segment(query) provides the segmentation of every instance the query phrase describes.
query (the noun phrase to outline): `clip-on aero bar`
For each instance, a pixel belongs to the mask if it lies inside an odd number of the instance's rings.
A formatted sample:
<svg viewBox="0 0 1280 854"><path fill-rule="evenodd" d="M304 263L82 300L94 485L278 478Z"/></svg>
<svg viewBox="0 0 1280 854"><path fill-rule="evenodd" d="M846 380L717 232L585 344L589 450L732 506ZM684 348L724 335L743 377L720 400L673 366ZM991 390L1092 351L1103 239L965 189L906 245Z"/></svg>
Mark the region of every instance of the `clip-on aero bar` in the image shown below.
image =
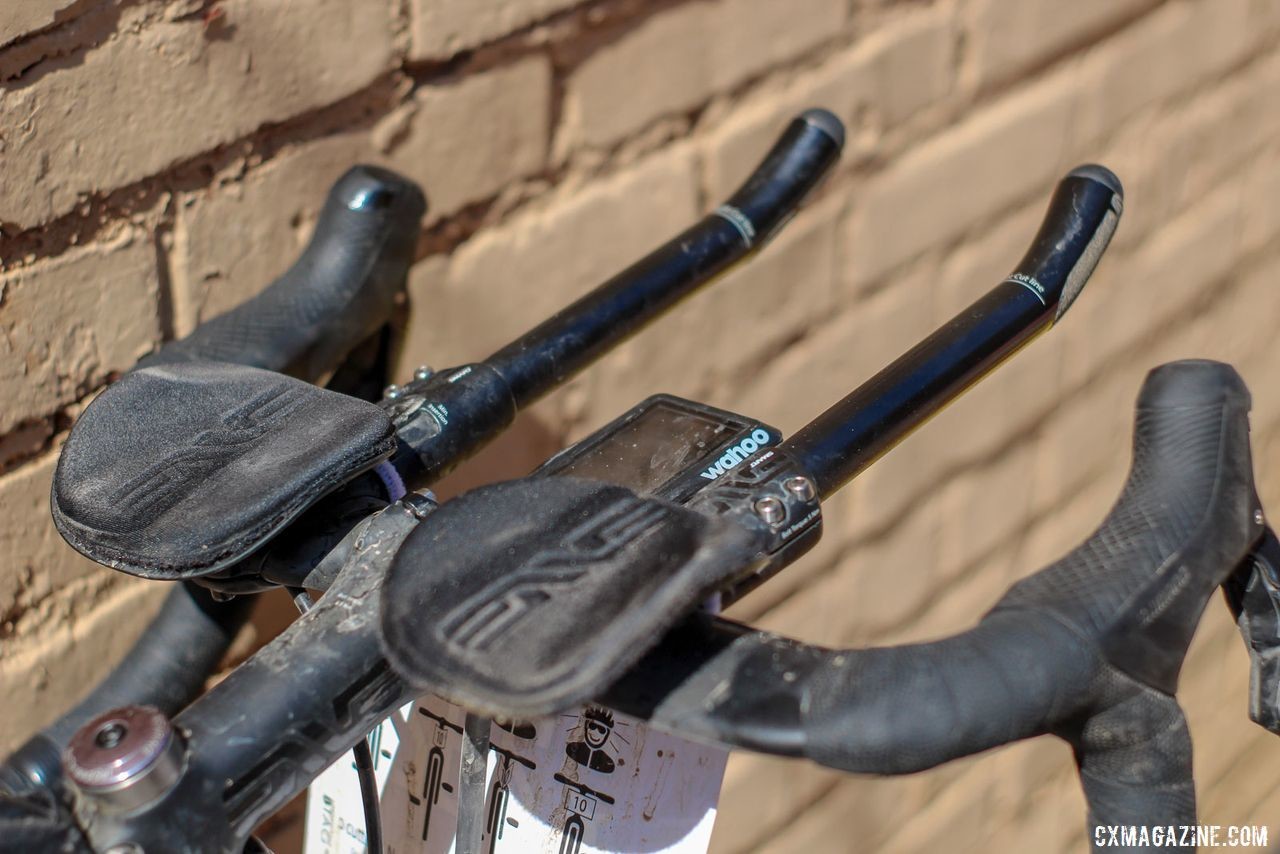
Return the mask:
<svg viewBox="0 0 1280 854"><path fill-rule="evenodd" d="M530 478L475 490L435 510L434 502L412 493L360 525L349 542L345 564L317 606L173 721L183 770L126 813L111 809L109 799L81 787L77 810L81 826L97 850L132 840L147 849L181 850L194 844L235 851L256 823L282 805L389 713L427 689L474 709L508 718L558 709L600 695L710 593L755 582L792 559L818 535L818 504L890 445L1060 316L1078 294L1114 230L1120 209L1119 182L1099 167L1082 167L1062 180L1040 232L1017 273L785 443L765 448L677 503L612 484L555 475L556 465L574 465L573 454ZM763 703L702 703L719 729L709 732L654 712L655 724L744 746L806 756L837 765L836 753L804 749L813 733L777 725L812 709L779 688L779 706L769 702L770 680L746 695ZM523 580L554 580L558 570L569 584L548 583L530 597L508 596ZM659 693L679 686L682 674L706 658L695 654L686 666L653 683ZM780 675L754 659L734 677L745 680ZM501 618L508 633L489 633L471 617L484 611ZM621 708L646 711L642 698L623 692L616 699ZM766 714L767 727L751 730L752 714ZM723 724L745 720L747 736ZM640 666L646 666L669 647L664 642ZM564 615L571 611L580 622L569 632ZM1238 409L1238 394L1222 398Z"/></svg>
<svg viewBox="0 0 1280 854"><path fill-rule="evenodd" d="M169 362L133 372L94 400L73 430L58 464L53 491L54 520L68 543L95 561L131 574L154 579L195 579L224 593L248 592L277 584L316 586L307 573L363 518L387 503L383 480L412 489L431 484L506 428L519 410L549 392L683 298L758 249L782 226L837 161L844 135L839 121L825 111L811 110L794 119L751 177L723 206L640 261L485 360L413 380L377 407L267 371L210 361ZM268 549L262 549L310 508L316 509Z"/></svg>
<svg viewBox="0 0 1280 854"><path fill-rule="evenodd" d="M118 668L71 711L30 739L0 766L0 783L16 790L60 787L59 753L79 727L105 709L133 703L174 715L198 695L248 614L251 596L213 602L206 586L219 597L302 581L356 523L388 504L385 482L367 469L393 453L399 473L413 488L429 485L507 426L518 408L528 405L697 289L761 249L835 165L845 136L838 119L823 110L809 110L791 123L742 187L718 210L481 364L417 379L377 407L288 378L317 382L392 316L413 258L426 200L416 185L384 169L355 166L333 186L309 244L293 266L259 295L141 361L134 371L98 397L74 427L59 462L53 493L54 521L69 543L95 560L145 578L184 579Z"/></svg>

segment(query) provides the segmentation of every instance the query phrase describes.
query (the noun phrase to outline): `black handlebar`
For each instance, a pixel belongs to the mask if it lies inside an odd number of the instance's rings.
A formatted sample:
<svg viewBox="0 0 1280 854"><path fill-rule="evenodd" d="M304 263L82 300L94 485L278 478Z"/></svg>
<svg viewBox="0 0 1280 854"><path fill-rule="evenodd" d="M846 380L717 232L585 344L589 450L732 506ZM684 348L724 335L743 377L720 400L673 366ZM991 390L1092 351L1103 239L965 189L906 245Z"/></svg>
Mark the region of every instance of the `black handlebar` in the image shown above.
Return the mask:
<svg viewBox="0 0 1280 854"><path fill-rule="evenodd" d="M934 643L868 650L831 650L811 646L704 615L692 616L600 698L604 703L682 736L775 754L808 758L839 770L885 774L909 773L1016 740L1051 733L1073 745L1094 825L1195 823L1189 735L1173 693L1190 638L1211 593L1245 558L1264 531L1253 486L1248 440L1248 393L1232 368L1212 362L1181 362L1152 371L1139 399L1131 475L1115 507L1095 534L1065 558L1014 586L971 631ZM357 535L347 569L317 607L175 721L188 736L193 763L180 785L151 809L88 827L95 846L128 839L162 845L191 838L192 826L209 845L236 845L256 820L280 805L377 721L416 693L387 668L373 629L380 618L378 593L389 557L431 506L411 497L371 520ZM236 748L223 750L224 733L235 731Z"/></svg>
<svg viewBox="0 0 1280 854"><path fill-rule="evenodd" d="M376 631L382 617L376 592L397 549L416 517L413 495L353 530L331 564L342 572L316 571L307 582L332 587L313 610L175 721L190 738L191 767L180 785L154 807L125 820L109 819L87 828L96 845L131 839L171 846L198 820L181 806L203 787L220 785L222 808L199 833L212 842L215 828L231 826L230 845L356 741L378 720L414 694L388 667ZM865 668L848 668L842 655L734 631L728 639L712 637L697 645L665 643L623 686L672 686L671 673L687 673L695 685L702 671L743 680L740 702L730 708L705 705L689 696L693 710L664 718L665 705L652 709L655 723L736 745L813 758L840 767L858 767L865 762L859 743L844 732L844 723L876 721L875 714L888 715L899 694L891 681L862 695L871 710L842 705L850 698L852 672L890 674L899 653L867 653ZM994 342L1000 334L1015 338L1026 328L1050 323L1044 312L1061 299L1074 270L1090 271L1109 234L1097 239L1103 221L1117 210L1115 183L1100 182L1087 172L1064 180L1051 210L1062 212L1065 198L1078 226L1060 230L1084 239L1044 252L1046 229L1028 256L1037 260L1031 271L1059 289L1054 299L1043 301L1020 283L1007 282L994 292L1011 319L977 339ZM968 742L946 743L962 716L980 711L992 695L975 681L975 707L959 704L946 716L925 716L926 724L940 724L932 739L903 752L896 749L915 740L916 732L898 733L891 741L900 770L944 761L950 749L964 752ZM466 380L477 374L490 385L504 378L488 364L450 374L443 381ZM1028 638L1040 637L1045 657L1063 637L1034 623ZM644 710L622 687L609 699L630 710ZM220 749L228 726L236 732L237 749ZM978 633L1009 631L1002 615ZM994 729L1007 739L1023 733L998 724ZM935 394L957 394L955 386L934 385ZM1044 698L1033 692L1021 702L1033 706ZM995 738L984 730L973 737L983 744ZM271 680L271 698L263 698L264 679ZM1090 662L1082 653L1076 669L1083 672ZM423 404L408 403L407 411L418 412ZM412 401L412 388L396 404ZM712 715L704 727L697 714ZM813 425L807 435L822 435ZM1102 199L1091 207L1080 202Z"/></svg>
<svg viewBox="0 0 1280 854"><path fill-rule="evenodd" d="M792 215L839 158L845 135L839 120L825 110L812 109L793 120L760 165L725 205L595 290L484 360L505 380L517 408L523 408L563 382L691 292L765 244Z"/></svg>
<svg viewBox="0 0 1280 854"><path fill-rule="evenodd" d="M1248 436L1249 394L1234 369L1218 363L1193 361L1169 364L1150 373L1138 400L1132 468L1124 491L1101 527L1083 544L1053 565L1015 584L974 629L938 642L877 649L829 651L702 615L691 620L610 690L603 701L665 730L726 745L790 756L802 756L838 770L882 774L906 774L1024 738L1050 733L1069 741L1075 753L1093 825L1194 825L1190 738L1174 694L1183 658L1207 600L1256 544L1265 529L1253 485Z"/></svg>
<svg viewBox="0 0 1280 854"><path fill-rule="evenodd" d="M90 850L103 851L131 842L145 851L200 851L240 852L254 827L289 801L390 713L415 697L415 692L393 673L383 657L378 639L379 593L389 557L434 503L412 493L358 527L344 573L317 603L276 638L180 714L172 722L182 735L187 761L175 785L142 808L131 811L81 809L77 816Z"/></svg>
<svg viewBox="0 0 1280 854"><path fill-rule="evenodd" d="M1073 170L1059 183L1039 231L1016 271L969 308L880 372L789 439L783 446L816 478L819 494L825 497L841 487L957 395L1061 317L1085 284L1114 233L1123 206L1121 184L1114 174L1101 166L1087 165Z"/></svg>
<svg viewBox="0 0 1280 854"><path fill-rule="evenodd" d="M563 382L683 299L759 249L795 212L797 207L828 173L839 157L844 135L838 120L826 111L814 109L793 120L760 165L728 203L482 362L437 374L396 390L396 399L384 402L392 413L402 445L392 462L411 486L430 485L505 429L520 410Z"/></svg>
<svg viewBox="0 0 1280 854"><path fill-rule="evenodd" d="M1248 390L1229 366L1196 360L1153 370L1139 396L1132 469L1123 494L1095 535L1063 559L1014 586L972 630L935 643L865 650L826 650L700 614L689 618L604 693L603 702L668 731L721 744L798 757L845 771L901 775L1037 734L1053 734L1073 745L1093 824L1192 824L1196 820L1189 733L1174 694L1191 636L1210 594L1241 566L1264 532L1248 454ZM192 844L235 851L260 819L278 808L415 691L388 666L379 642L380 592L392 556L434 505L412 493L348 534L334 583L321 603L175 720L187 761L172 786L129 813L98 810L92 797L81 799L77 820L95 849L130 843L161 850ZM970 308L776 449L813 477L819 495L830 495L930 414L1060 317L1078 294L1112 236L1122 205L1119 181L1103 168L1077 168L1061 182L1035 242L1016 272ZM505 425L501 417L542 394L770 236L832 164L843 139L830 115L813 110L794 122L764 163L728 205L493 357L448 376L446 384L474 376L477 399L493 405L485 421L446 445L453 463ZM188 348L170 347L168 359L205 358L238 334L240 322L228 322ZM293 343L253 358L313 368L316 346ZM445 463L416 447L420 479L443 472ZM428 405L390 401L398 427ZM355 342L372 328L352 320L336 338ZM355 210L413 204L391 194L384 205L362 197ZM1232 604L1249 611L1246 594L1237 590ZM441 387L439 379L408 394Z"/></svg>
<svg viewBox="0 0 1280 854"><path fill-rule="evenodd" d="M188 361L217 361L285 372L313 382L338 366L343 357L390 318L396 296L403 290L427 204L419 187L391 171L371 166L356 166L344 174L330 191L309 244L293 266L257 296L198 327L189 337L170 343L138 363L137 368Z"/></svg>
<svg viewBox="0 0 1280 854"><path fill-rule="evenodd" d="M844 130L831 114L813 109L796 119L743 188L716 212L497 355L490 365L479 365L473 385L488 428L470 433L461 443L445 442L458 455L434 472L437 476L504 426L509 405L527 403L580 368L701 285L760 248L786 221L836 162ZM414 185L382 170L359 166L344 177L331 193L310 245L292 269L256 298L200 327L190 338L171 343L139 364L140 368L181 362L223 361L318 378L386 319L409 265L425 201ZM289 726L289 721L310 719L295 703L302 687L281 693L280 715L260 711L252 719L261 738L238 742L250 748L222 753L214 777L244 778L244 789L225 793L227 812L212 811L193 826L225 828L198 834L211 845L229 831L247 834L254 816L261 816L280 804L262 800L262 777L282 772L288 761L265 769L253 763L259 750L278 743L289 756L298 750L273 739L312 738L313 729ZM194 743L202 740L201 719L220 732L216 709L221 698L238 697L247 685L257 692L260 659L254 658L181 721ZM327 741L319 757L308 752L303 773L312 777L387 712L384 695L376 697L369 720L340 718L332 723L344 746ZM373 633L356 633L367 648L344 657L356 671L371 660L388 677ZM289 632L303 632L334 616L328 599ZM332 713L332 680L322 680L309 691ZM184 695L183 701L159 703L170 714L192 697ZM493 379L511 388L493 398ZM358 502L362 518L369 512L368 501ZM153 698L139 695L134 702L150 702ZM230 801L243 799L243 812Z"/></svg>
<svg viewBox="0 0 1280 854"><path fill-rule="evenodd" d="M293 265L259 295L198 327L188 338L169 342L134 368L209 359L291 373L315 381L334 369L360 342L391 317L396 296L403 288L427 203L415 184L389 171L370 166L357 166L347 171L330 190L310 243ZM104 710L130 703L149 705L174 715L197 697L249 614L252 598L216 601L207 590L189 581L175 585L155 619L110 675L79 704L21 746L0 767L0 787L23 788L31 785L56 788L60 780L59 753L77 727Z"/></svg>
<svg viewBox="0 0 1280 854"><path fill-rule="evenodd" d="M60 752L79 727L103 711L129 704L150 705L169 715L177 714L199 695L250 614L253 598L241 597L227 601L215 601L209 591L191 582L178 582L156 616L110 674L77 705L19 747L0 766L0 789L20 790L33 786L57 789L61 782Z"/></svg>
<svg viewBox="0 0 1280 854"><path fill-rule="evenodd" d="M837 162L844 140L843 128L833 114L812 108L793 120L743 186L720 208L482 362L440 372L398 388L383 403L395 425L399 446L390 463L411 489L430 486L508 427L518 411L565 381L689 295L758 251L791 217ZM333 578L332 572L312 572L316 566L368 512L368 502L354 499L370 490L367 482L352 484L322 500L295 528L305 532L301 538L285 534L234 571L273 583L324 588ZM333 571L342 564L341 559L327 562Z"/></svg>

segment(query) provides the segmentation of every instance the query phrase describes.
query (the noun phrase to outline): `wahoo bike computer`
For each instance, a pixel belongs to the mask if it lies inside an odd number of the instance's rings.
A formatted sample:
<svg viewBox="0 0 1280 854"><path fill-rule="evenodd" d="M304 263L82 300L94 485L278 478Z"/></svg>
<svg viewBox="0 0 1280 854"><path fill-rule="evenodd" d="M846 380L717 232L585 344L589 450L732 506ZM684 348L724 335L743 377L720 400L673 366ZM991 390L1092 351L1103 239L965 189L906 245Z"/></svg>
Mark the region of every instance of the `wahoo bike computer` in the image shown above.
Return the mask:
<svg viewBox="0 0 1280 854"><path fill-rule="evenodd" d="M626 413L548 460L533 473L599 480L625 486L639 493L681 503L731 470L761 448L777 445L783 437L775 428L734 413L667 394L649 397Z"/></svg>

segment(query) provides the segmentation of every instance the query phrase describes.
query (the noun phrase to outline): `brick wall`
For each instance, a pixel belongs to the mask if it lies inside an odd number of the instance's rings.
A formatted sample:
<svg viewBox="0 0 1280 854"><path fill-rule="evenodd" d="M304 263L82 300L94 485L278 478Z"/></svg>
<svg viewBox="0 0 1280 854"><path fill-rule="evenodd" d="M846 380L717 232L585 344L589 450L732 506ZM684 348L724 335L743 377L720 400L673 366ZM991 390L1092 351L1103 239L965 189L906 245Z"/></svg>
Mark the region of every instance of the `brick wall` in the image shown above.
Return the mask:
<svg viewBox="0 0 1280 854"><path fill-rule="evenodd" d="M1265 501L1280 507L1280 345L1280 287L1280 3L1256 0L295 0L23 0L0 11L0 690L0 748L11 746L73 700L129 642L158 603L158 590L91 566L63 545L48 520L47 489L58 446L81 407L110 379L160 342L248 297L288 264L308 233L328 183L355 161L384 163L421 181L433 203L411 284L413 310L401 370L478 358L713 207L800 107L826 105L850 125L850 146L837 176L759 259L699 296L535 409L500 446L451 485L513 473L653 392L670 391L747 411L790 431L1001 278L1029 239L1056 176L1085 159L1109 164L1127 184L1126 214L1112 250L1064 323L908 440L830 503L825 543L741 607L741 615L815 642L846 645L928 639L966 627L1014 579L1063 553L1101 519L1125 476L1133 400L1144 372L1164 360L1198 355L1233 361L1254 390L1255 460ZM1044 739L899 780L846 779L805 765L742 755L730 763L716 851L1080 850L1084 812L1067 748ZM1214 601L1194 644L1182 687L1195 741L1202 822L1274 822L1280 813L1280 743L1246 721L1247 661L1223 608Z"/></svg>

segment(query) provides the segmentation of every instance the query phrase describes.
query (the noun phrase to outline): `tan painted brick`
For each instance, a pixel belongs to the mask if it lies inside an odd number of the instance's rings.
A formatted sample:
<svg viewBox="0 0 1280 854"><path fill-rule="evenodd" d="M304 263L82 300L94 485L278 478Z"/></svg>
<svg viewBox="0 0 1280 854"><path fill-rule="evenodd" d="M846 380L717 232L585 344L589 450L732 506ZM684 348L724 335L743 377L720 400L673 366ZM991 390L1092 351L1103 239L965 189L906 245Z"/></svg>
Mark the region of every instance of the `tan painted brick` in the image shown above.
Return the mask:
<svg viewBox="0 0 1280 854"><path fill-rule="evenodd" d="M535 208L523 211L502 225L482 232L457 249L443 270L439 261L414 268L409 292L415 308L404 364L454 364L484 357L673 236L695 217L693 154L689 147L677 147L646 159L616 175L586 187L565 187Z"/></svg>
<svg viewBox="0 0 1280 854"><path fill-rule="evenodd" d="M1266 246L1275 246L1277 237L1280 233L1280 156L1273 150L1270 157L1257 157L1256 167L1247 174L1244 181L1241 217L1241 250L1245 252L1257 251Z"/></svg>
<svg viewBox="0 0 1280 854"><path fill-rule="evenodd" d="M931 282L926 274L916 279L878 293L835 314L812 335L774 360L742 394L743 407L774 423L786 432L793 432L856 387L930 331Z"/></svg>
<svg viewBox="0 0 1280 854"><path fill-rule="evenodd" d="M5 569L0 575L0 614L26 614L21 619L34 623L41 622L38 605L61 591L78 584L88 577L110 572L80 555L64 542L54 527L50 509L50 492L55 456L49 455L0 477L0 505L5 509L0 515L0 563ZM9 631L0 626L0 636Z"/></svg>
<svg viewBox="0 0 1280 854"><path fill-rule="evenodd" d="M1032 568L1017 566L1017 544L1009 544L988 556L977 565L943 585L925 603L910 622L884 627L873 640L876 645L886 645L935 641L971 628L998 600L1007 588L1019 577L1029 574Z"/></svg>
<svg viewBox="0 0 1280 854"><path fill-rule="evenodd" d="M1083 841L1083 800L1077 792L1069 749L1062 743L1046 737L909 776L874 778L844 777L815 804L795 803L793 819L750 849L774 852L833 852L851 850L917 851L947 849L962 851L1077 850ZM1043 806L1029 827L1021 825L1011 807ZM924 844L920 837L950 827L938 844ZM1046 847L1047 840L1068 836L1073 844L1060 849ZM1010 844L1022 829L1029 845ZM724 851L747 849L725 846Z"/></svg>
<svg viewBox="0 0 1280 854"><path fill-rule="evenodd" d="M1025 531L1032 518L1030 500L1033 488L1033 448L1025 443L1010 447L996 460L979 470L953 479L943 488L941 513L945 519L941 541L939 562L931 575L944 579L973 565Z"/></svg>
<svg viewBox="0 0 1280 854"><path fill-rule="evenodd" d="M1262 473L1280 471L1280 433L1274 421L1261 424L1256 419L1252 422L1255 430L1252 445L1255 472ZM1280 480L1273 475L1263 474L1257 485L1264 509L1274 517L1273 508L1280 506Z"/></svg>
<svg viewBox="0 0 1280 854"><path fill-rule="evenodd" d="M1280 758L1280 750L1275 735L1256 727L1249 731L1248 749L1242 751L1238 762L1232 766L1230 784L1217 787L1199 796L1200 812L1199 821L1204 824L1215 824L1223 826L1249 826L1256 833L1266 832L1265 843L1273 846L1278 832L1275 818L1280 804L1280 792L1275 785L1274 769ZM1219 837L1225 845L1227 831L1222 830ZM1264 840L1258 837L1255 848L1260 847ZM1244 723L1242 727L1253 727L1252 723Z"/></svg>
<svg viewBox="0 0 1280 854"><path fill-rule="evenodd" d="M1015 3L1004 0L976 0L967 5L965 22L972 85L984 86L1009 76L1025 68L1044 63L1074 42L1086 42L1093 36L1153 5L1153 0L1086 0L1065 4L1049 0L1024 0Z"/></svg>
<svg viewBox="0 0 1280 854"><path fill-rule="evenodd" d="M178 161L243 136L261 126L312 110L351 94L387 71L394 64L391 4L378 0L356 6L340 0L300 0L266 3L226 0L219 36L207 34L200 19L155 22L136 33L129 31L138 9L127 10L119 33L98 47L71 58L50 60L28 73L29 82L0 90L0 137L4 137L6 167L0 174L0 220L30 226L69 210L81 195L109 190L151 175Z"/></svg>
<svg viewBox="0 0 1280 854"><path fill-rule="evenodd" d="M952 8L944 5L920 10L874 30L853 49L836 54L820 66L797 75L781 85L766 86L733 111L725 121L707 136L707 182L714 196L730 193L743 173L755 165L787 123L802 110L817 106L833 111L845 124L849 135L843 160L847 163L878 153L882 134L945 96L951 87L951 55L954 41Z"/></svg>
<svg viewBox="0 0 1280 854"><path fill-rule="evenodd" d="M1132 246L1171 219L1196 208L1234 174L1250 163L1272 161L1264 152L1272 147L1280 126L1280 56L1261 60L1249 74L1237 76L1166 107L1158 106L1127 121L1100 152L1092 140L1080 146L1077 158L1098 160L1111 166L1125 183L1128 205L1117 238L1117 249ZM1096 95L1085 92L1081 99L1088 102ZM1105 89L1106 80L1096 82Z"/></svg>
<svg viewBox="0 0 1280 854"><path fill-rule="evenodd" d="M870 60L868 70L872 89L869 101L872 118L884 128L898 125L916 112L945 96L953 85L953 68L956 36L953 10L943 5L902 18L874 31L863 47Z"/></svg>
<svg viewBox="0 0 1280 854"><path fill-rule="evenodd" d="M1117 467L1094 479L1072 494L1062 496L1037 517L1037 521L1022 540L1016 560L1024 574L1029 574L1063 557L1088 537L1102 522L1121 490L1126 474L1125 468Z"/></svg>
<svg viewBox="0 0 1280 854"><path fill-rule="evenodd" d="M428 191L431 219L494 193L511 180L540 166L546 138L545 117L513 122L507 96L525 99L529 77L546 84L544 63L535 61L469 80L458 89L424 99L433 104L416 113L411 137L389 154L378 150L367 131L344 133L288 150L240 179L183 197L176 240L175 309L178 335L185 334L199 321L214 316L254 295L289 266L309 238L329 185L351 166L362 161L387 166L419 182ZM476 103L497 109L475 109Z"/></svg>
<svg viewBox="0 0 1280 854"><path fill-rule="evenodd" d="M1156 233L1136 252L1102 269L1096 287L1088 288L1072 311L1072 324L1062 330L1065 352L1064 368L1069 383L1077 383L1098 372L1123 349L1153 335L1220 282L1237 261L1240 228L1240 193L1238 187L1226 187Z"/></svg>
<svg viewBox="0 0 1280 854"><path fill-rule="evenodd" d="M566 81L561 145L573 147L580 145L604 146L638 130L662 115L686 111L705 100L714 90L709 58L704 51L709 5L700 2L682 5L668 12L656 14L588 58Z"/></svg>
<svg viewBox="0 0 1280 854"><path fill-rule="evenodd" d="M1113 365L1107 374L1082 388L1063 395L1063 405L1047 418L1039 438L1034 477L1035 489L1031 500L1036 510L1054 507L1065 496L1072 494L1102 475L1116 478L1117 488L1129 463L1134 403L1144 375L1156 363L1143 361L1129 365Z"/></svg>
<svg viewBox="0 0 1280 854"><path fill-rule="evenodd" d="M585 0L412 0L412 59L441 59L500 37L583 2Z"/></svg>
<svg viewBox="0 0 1280 854"><path fill-rule="evenodd" d="M685 112L703 103L714 93L729 89L772 65L799 56L839 32L844 23L845 4L839 0L805 0L784 4L747 0L697 0L651 16L592 54L569 77L566 83L562 145L572 148L581 145L604 148L640 130L659 117Z"/></svg>
<svg viewBox="0 0 1280 854"><path fill-rule="evenodd" d="M923 425L910 441L915 454L926 460L937 478L954 468L997 456L1009 442L1016 440L1059 401L1065 333L1081 324L1074 309L1065 318L965 392L960 398ZM959 314L1013 270L1037 230L1046 202L1039 198L986 232L963 244L943 261L935 276L936 296L931 326L937 328ZM1109 270L1110 264L1102 264L1099 279ZM1086 300L1096 284L1086 290L1080 301ZM887 287L900 287L896 281Z"/></svg>
<svg viewBox="0 0 1280 854"><path fill-rule="evenodd" d="M169 585L122 577L120 582L99 598L64 605L59 618L28 644L6 644L4 657L0 657L0 692L9 707L25 709L30 713L0 717L0 752L7 753L86 695L129 648L158 609Z"/></svg>
<svg viewBox="0 0 1280 854"><path fill-rule="evenodd" d="M1274 320L1280 310L1280 295L1275 286L1275 254L1270 264L1260 263L1257 268L1241 270L1237 275L1237 288L1230 297L1214 300L1209 310L1195 319L1201 330L1197 348L1178 348L1168 353L1157 353L1160 358L1185 358L1198 351L1201 356L1240 365L1261 354L1272 354L1276 361L1272 362L1272 367L1280 366L1280 352L1276 348ZM1258 394L1269 393L1266 375L1253 377Z"/></svg>
<svg viewBox="0 0 1280 854"><path fill-rule="evenodd" d="M1225 0L1215 3L1165 3L1133 26L1085 56L1075 73L1087 98L1082 98L1072 129L1076 140L1091 140L1110 133L1129 118L1150 105L1179 95L1243 59L1257 46L1262 30L1256 26L1256 5L1248 0ZM1141 74L1133 74L1132 69L1143 69Z"/></svg>
<svg viewBox="0 0 1280 854"><path fill-rule="evenodd" d="M800 347L784 354L749 394L761 397L755 411L767 411L780 401L787 431L793 432L908 350L932 330L930 297L932 283L926 270L920 274L847 309L839 318ZM846 518L844 537L882 531L895 524L915 498L923 494L939 476L938 462L923 453L920 435L908 435L900 445L888 451L845 488L852 492L856 514Z"/></svg>
<svg viewBox="0 0 1280 854"><path fill-rule="evenodd" d="M546 151L550 71L545 59L535 57L469 78L417 89L406 136L389 154L378 149L374 139L378 131L353 130L287 149L238 180L228 180L210 189L185 194L179 207L175 249L175 309L177 334L186 334L199 321L214 316L254 295L288 267L308 240L330 184L351 166L362 161L388 166L417 181L427 192L432 220L496 193L512 180L540 169Z"/></svg>
<svg viewBox="0 0 1280 854"><path fill-rule="evenodd" d="M1280 132L1280 55L1272 54L1269 59L1263 60L1250 72L1202 94L1181 124L1164 132L1174 137L1164 158L1152 158L1155 162L1168 161L1171 173L1168 183L1177 193L1175 199L1179 210L1192 210L1242 168L1276 169L1275 144ZM1253 232L1246 222L1246 240L1251 232L1262 238L1264 232ZM1254 187L1253 179L1245 179L1245 192ZM1247 247L1255 248L1256 241Z"/></svg>
<svg viewBox="0 0 1280 854"><path fill-rule="evenodd" d="M759 0L717 0L711 4L706 35L711 58L710 77L717 91L733 86L773 65L804 56L814 47L839 35L847 17L847 4L833 0L794 0L790 3L780 4Z"/></svg>
<svg viewBox="0 0 1280 854"><path fill-rule="evenodd" d="M291 265L307 242L332 182L355 163L386 161L369 143L368 133L345 133L281 152L271 161L236 180L179 196L172 254L174 327L177 336L187 335L196 324L222 313L256 294Z"/></svg>
<svg viewBox="0 0 1280 854"><path fill-rule="evenodd" d="M62 255L0 277L0 422L0 435L27 418L46 416L83 395L111 372L127 369L158 342L156 250L146 234L130 230L114 240L68 251Z"/></svg>
<svg viewBox="0 0 1280 854"><path fill-rule="evenodd" d="M705 160L705 180L709 194L717 199L727 197L757 165L790 122L803 111L812 107L821 107L835 113L853 136L851 124L866 85L864 77L866 62L860 55L840 53L818 68L787 81L785 85L767 85L751 95L704 135L702 143ZM848 164L850 144L847 140L842 162L833 171L838 172Z"/></svg>
<svg viewBox="0 0 1280 854"><path fill-rule="evenodd" d="M415 114L406 141L394 151L393 163L420 182L427 194L432 217L453 212L464 205L491 197L513 180L536 173L543 168L547 152L551 104L551 69L546 57L534 56L482 74L421 85L414 93Z"/></svg>
<svg viewBox="0 0 1280 854"><path fill-rule="evenodd" d="M846 777L839 779L836 787L815 804L797 800L790 804L792 812L785 823L761 840L751 850L778 852L828 852L851 850L880 850L895 828L911 821L916 813L927 805L943 786L960 776L968 763L958 763L936 771L906 777L860 778Z"/></svg>
<svg viewBox="0 0 1280 854"><path fill-rule="evenodd" d="M1160 364L1179 358L1214 358L1234 363L1248 363L1251 354L1270 352L1276 354L1258 364L1271 370L1280 362L1280 353L1275 353L1270 318L1276 309L1272 273L1264 269L1241 278L1240 284L1225 298L1210 302L1208 310L1156 335L1147 348L1108 363L1105 374L1074 394L1069 404L1047 421L1038 462L1036 507L1055 500L1052 493L1105 472L1119 486L1119 473L1127 468L1130 450L1134 402L1146 372ZM1257 389L1266 389L1265 372L1249 379Z"/></svg>
<svg viewBox="0 0 1280 854"><path fill-rule="evenodd" d="M1048 206L1051 191L1038 192L1026 203L994 223L977 230L941 260L936 275L936 297L934 301L934 323L939 326L947 322L1002 281L1009 273L1013 272L1036 234ZM1104 272L1110 265L1110 252L1105 256L1107 267L1100 267ZM1089 286L1082 294L1090 294L1095 287ZM897 282L891 282L888 287L897 287Z"/></svg>
<svg viewBox="0 0 1280 854"><path fill-rule="evenodd" d="M24 0L8 6L0 20L0 45L4 45L23 35L42 29L66 19L74 14L74 7L79 5L78 0Z"/></svg>
<svg viewBox="0 0 1280 854"><path fill-rule="evenodd" d="M976 223L1022 201L1041 188L1046 189L1064 170L1064 137L1069 129L1076 90L1071 77L1059 74L969 116L961 125L907 153L857 191L855 208L846 232L848 288L859 290L930 248L945 245Z"/></svg>

